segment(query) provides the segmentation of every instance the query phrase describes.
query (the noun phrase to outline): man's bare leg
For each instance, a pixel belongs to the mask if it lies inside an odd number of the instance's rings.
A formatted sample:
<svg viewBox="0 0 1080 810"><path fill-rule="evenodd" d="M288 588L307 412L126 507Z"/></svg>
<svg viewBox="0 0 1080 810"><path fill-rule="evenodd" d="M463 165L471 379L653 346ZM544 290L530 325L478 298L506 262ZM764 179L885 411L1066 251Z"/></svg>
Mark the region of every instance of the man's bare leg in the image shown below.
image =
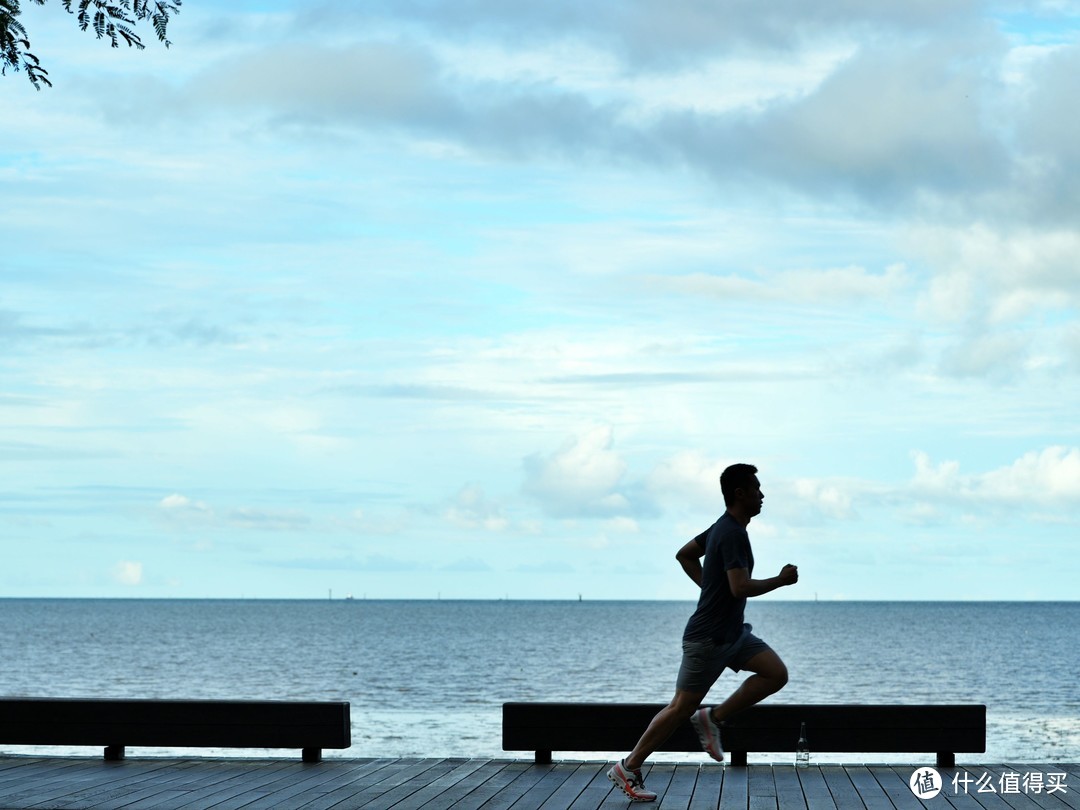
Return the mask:
<svg viewBox="0 0 1080 810"><path fill-rule="evenodd" d="M735 713L755 704L784 687L788 680L787 668L777 654L771 650L764 650L751 658L742 668L755 673L748 678L724 701L712 709L712 715L714 722L718 723Z"/></svg>
<svg viewBox="0 0 1080 810"><path fill-rule="evenodd" d="M670 703L654 717L633 750L623 761L625 767L632 770L641 768L646 758L650 755L673 734L679 725L687 721L696 709L700 706L705 694L676 689L675 695Z"/></svg>

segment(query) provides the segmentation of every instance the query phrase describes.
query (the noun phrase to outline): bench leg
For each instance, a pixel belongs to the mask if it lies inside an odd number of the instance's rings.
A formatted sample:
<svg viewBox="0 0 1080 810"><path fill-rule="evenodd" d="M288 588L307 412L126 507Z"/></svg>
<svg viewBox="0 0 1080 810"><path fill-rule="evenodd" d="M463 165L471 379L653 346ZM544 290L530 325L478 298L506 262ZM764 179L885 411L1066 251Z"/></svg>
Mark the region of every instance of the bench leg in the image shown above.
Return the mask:
<svg viewBox="0 0 1080 810"><path fill-rule="evenodd" d="M122 761L125 757L125 746L121 745L110 745L105 747L104 752L104 759L107 761Z"/></svg>
<svg viewBox="0 0 1080 810"><path fill-rule="evenodd" d="M955 754L951 752L938 752L936 756L936 767L951 768L955 767Z"/></svg>
<svg viewBox="0 0 1080 810"><path fill-rule="evenodd" d="M302 748L302 761L306 763L317 763L321 762L322 758L321 748Z"/></svg>

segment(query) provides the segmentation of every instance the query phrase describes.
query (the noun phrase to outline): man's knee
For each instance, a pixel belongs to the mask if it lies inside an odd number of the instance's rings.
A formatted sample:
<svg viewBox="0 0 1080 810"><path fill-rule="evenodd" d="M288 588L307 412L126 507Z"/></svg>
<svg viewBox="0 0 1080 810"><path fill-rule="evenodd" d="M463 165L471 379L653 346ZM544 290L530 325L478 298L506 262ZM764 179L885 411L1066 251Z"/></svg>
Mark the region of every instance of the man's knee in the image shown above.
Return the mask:
<svg viewBox="0 0 1080 810"><path fill-rule="evenodd" d="M681 689L677 689L675 695L669 704L668 710L677 715L687 720L701 704L706 695L686 691Z"/></svg>
<svg viewBox="0 0 1080 810"><path fill-rule="evenodd" d="M777 690L781 689L788 683L789 677L788 669L784 663L778 659L779 666L777 667L773 676L773 680L775 681Z"/></svg>
<svg viewBox="0 0 1080 810"><path fill-rule="evenodd" d="M774 687L773 691L779 691L788 683L789 677L788 670L785 664L773 650L765 650L749 660L745 668L766 679Z"/></svg>

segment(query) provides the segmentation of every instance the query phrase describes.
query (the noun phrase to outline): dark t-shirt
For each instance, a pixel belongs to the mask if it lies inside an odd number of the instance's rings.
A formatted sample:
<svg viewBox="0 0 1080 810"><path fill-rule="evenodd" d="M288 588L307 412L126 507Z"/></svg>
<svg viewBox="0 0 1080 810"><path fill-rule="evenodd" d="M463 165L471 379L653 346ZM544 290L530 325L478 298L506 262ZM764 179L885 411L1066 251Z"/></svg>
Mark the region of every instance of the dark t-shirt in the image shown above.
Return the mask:
<svg viewBox="0 0 1080 810"><path fill-rule="evenodd" d="M737 599L732 595L726 571L744 567L751 577L754 563L747 530L726 512L710 529L695 538L696 542L705 549L701 591L697 608L688 621L683 636L683 641L698 641L711 640L721 644L735 641L743 631L745 598Z"/></svg>

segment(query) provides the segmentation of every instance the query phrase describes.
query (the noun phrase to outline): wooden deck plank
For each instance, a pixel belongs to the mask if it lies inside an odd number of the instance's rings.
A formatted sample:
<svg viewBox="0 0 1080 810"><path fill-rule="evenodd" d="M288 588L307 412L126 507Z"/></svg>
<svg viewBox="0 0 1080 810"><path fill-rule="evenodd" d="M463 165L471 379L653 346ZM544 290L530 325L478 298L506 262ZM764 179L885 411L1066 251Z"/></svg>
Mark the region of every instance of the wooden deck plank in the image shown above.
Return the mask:
<svg viewBox="0 0 1080 810"><path fill-rule="evenodd" d="M483 810L505 810L510 807L525 794L555 767L554 765L534 765L529 763L521 762L519 766L519 771L513 779L503 785L479 807Z"/></svg>
<svg viewBox="0 0 1080 810"><path fill-rule="evenodd" d="M362 806L371 810L385 810L396 807L410 800L413 795L422 790L427 785L442 779L455 768L460 761L441 759L432 759L426 769L412 775L408 780L400 781L388 790L373 798L367 799ZM350 800L334 807L347 808L354 806Z"/></svg>
<svg viewBox="0 0 1080 810"><path fill-rule="evenodd" d="M778 810L807 810L807 801L799 778L798 771L793 767L774 767L773 774L777 800Z"/></svg>
<svg viewBox="0 0 1080 810"><path fill-rule="evenodd" d="M28 764L35 763L40 764L48 758L40 757L16 756L8 756L0 755L0 776L2 776L4 771L22 767L24 763Z"/></svg>
<svg viewBox="0 0 1080 810"><path fill-rule="evenodd" d="M1041 806L1058 810L1076 807L1077 796L1076 791L1080 789L1080 781L1074 780L1072 790L1067 789L1063 792L1055 790L1052 794L1044 789L1041 793L1031 794ZM1020 772L1022 776L1025 770L1038 770L1043 774L1044 783L1048 782L1048 775L1051 771L1059 773L1070 773L1064 768L1051 765L1041 766L1037 769L1032 767L1014 763L1010 766L1014 772ZM1069 780L1067 775L1064 779L1067 785ZM1057 800L1061 804L1054 804L1052 800ZM1045 803L1041 799L1045 799Z"/></svg>
<svg viewBox="0 0 1080 810"><path fill-rule="evenodd" d="M923 810L925 804L912 793L908 781L910 774L914 767L908 772L908 778L901 778L890 766L869 766L868 770L872 774L885 793L896 810Z"/></svg>
<svg viewBox="0 0 1080 810"><path fill-rule="evenodd" d="M477 759L328 759L316 765L293 760L193 759L131 759L112 764L96 758L0 757L0 809L9 810L316 810L508 810L626 810L630 802L606 779L607 762L558 762L550 766L521 761ZM925 805L907 786L915 765L848 766L821 765L799 770L789 765L752 765L746 768L692 763L657 763L645 769L646 785L660 795L654 810L925 810ZM939 769L944 782L941 798L932 801L945 810L1080 810L1080 769L1076 765L1008 764ZM1066 792L1012 793L1000 792L1003 774L1066 772ZM968 774L972 779L967 795L953 790L953 775ZM978 792L975 780L985 773L996 792Z"/></svg>
<svg viewBox="0 0 1080 810"><path fill-rule="evenodd" d="M957 796L953 786L953 776L967 769L963 766L956 768L945 768L939 769L944 783L942 795L946 797L951 807L956 808L977 808L977 810L1011 810L1011 805L1006 801L1005 796L1000 793L969 793L965 798L963 795ZM999 780L1001 774L995 774Z"/></svg>
<svg viewBox="0 0 1080 810"><path fill-rule="evenodd" d="M797 772L809 810L837 810L836 804L826 783L820 767L797 768Z"/></svg>
<svg viewBox="0 0 1080 810"><path fill-rule="evenodd" d="M979 776L984 771L994 775L995 786L999 786L1002 776L1007 773L1017 775L1020 782L1019 793L1000 793L1000 798L1015 810L1038 810L1042 808L1052 810L1067 810L1071 807L1068 794L1073 791L1067 790L1064 794L1057 792L1051 794L1044 792L1024 791L1024 777L1030 773L1040 773L1045 784L1049 771L1062 772L1062 769L1050 764L1041 765L1021 764L1004 764L998 765L974 766L968 769L975 776ZM1080 784L1074 782L1073 790L1080 789ZM973 785L968 790L978 790Z"/></svg>
<svg viewBox="0 0 1080 810"><path fill-rule="evenodd" d="M213 760L207 763L198 763L199 767L178 769L175 777L169 782L168 789L170 796L167 800L163 794L133 800L121 806L123 810L174 810L180 804L186 802L189 796L193 793L221 783L237 776L237 769L228 762L221 760Z"/></svg>
<svg viewBox="0 0 1080 810"><path fill-rule="evenodd" d="M843 766L846 773L859 795L865 810L895 810L893 803L876 778L866 766Z"/></svg>
<svg viewBox="0 0 1080 810"><path fill-rule="evenodd" d="M866 810L858 791L853 784L846 770L841 765L826 765L820 767L825 784L832 798L837 810Z"/></svg>
<svg viewBox="0 0 1080 810"><path fill-rule="evenodd" d="M538 810L577 770L580 764L571 762L557 762L549 768L542 778L538 781L523 795L519 797L513 806L516 810Z"/></svg>
<svg viewBox="0 0 1080 810"><path fill-rule="evenodd" d="M36 766L29 766L25 769L5 771L5 777L0 785L0 806L6 807L10 804L16 806L48 798L61 797L88 784L93 777L82 770L77 763L67 763L61 767L49 767L48 763L42 763ZM32 784L36 797L26 797L29 784ZM107 786L113 779L107 776L104 781Z"/></svg>
<svg viewBox="0 0 1080 810"><path fill-rule="evenodd" d="M499 771L505 765L489 759L467 759L459 766L431 784L422 788L399 807L395 805L394 810L404 810L411 807L422 807L426 810L442 810L453 807Z"/></svg>
<svg viewBox="0 0 1080 810"><path fill-rule="evenodd" d="M514 761L502 762L493 759L490 765L502 765L502 768L470 792L464 799L464 807L479 808L489 808L493 806L489 804L490 800L500 794L511 784L529 770L532 766L531 762Z"/></svg>
<svg viewBox="0 0 1080 810"><path fill-rule="evenodd" d="M444 758L427 758L419 760L407 760L405 767L390 774L385 778L375 781L333 806L337 810L350 810L354 808L370 808L370 810L385 810L411 795L428 782L438 778L452 768Z"/></svg>
<svg viewBox="0 0 1080 810"><path fill-rule="evenodd" d="M523 760L515 760L502 770L489 784L481 786L476 793L476 807L485 810L503 810L514 804L516 797L523 794L529 786L540 781L541 775L553 766L547 765L538 766Z"/></svg>
<svg viewBox="0 0 1080 810"><path fill-rule="evenodd" d="M61 797L66 806L92 808L121 808L133 803L140 803L148 799L153 799L165 791L173 790L178 782L182 784L185 776L197 776L205 772L200 763L179 761L154 763L115 763L121 767L113 770L121 779L111 784L99 778L94 779L80 789ZM107 775L108 771L102 769L101 774Z"/></svg>
<svg viewBox="0 0 1080 810"><path fill-rule="evenodd" d="M112 764L116 767L117 783L111 788L106 785L78 791L67 798L80 807L117 809L134 805L138 808L149 806L155 810L160 806L171 807L180 800L180 796L194 790L194 786L220 780L231 768L227 762L219 761L149 759L145 760L128 760ZM163 795L167 791L172 798L166 799Z"/></svg>
<svg viewBox="0 0 1080 810"><path fill-rule="evenodd" d="M401 762L391 757L381 759L367 759L350 769L348 760L334 777L321 785L319 795L306 797L305 810L325 810L336 805L350 797L355 793L383 778L380 772ZM197 803L183 807L183 810L199 810Z"/></svg>
<svg viewBox="0 0 1080 810"><path fill-rule="evenodd" d="M669 763L656 763L649 766L647 772L643 769L643 774L646 778L645 782L647 789L658 794L658 803L662 802L663 798L670 788L675 773L676 765ZM625 796L621 794L621 791L617 791L623 799L625 802Z"/></svg>
<svg viewBox="0 0 1080 810"><path fill-rule="evenodd" d="M1025 793L1021 784L1019 793L1002 793L998 794L1001 800L1006 803L1008 807L1017 810L1040 810L1040 805L1033 796ZM1016 773L1022 782L1024 774L1033 770L1033 766L1026 766L1014 767L1006 765L996 767L988 766L971 766L957 770L967 770L972 777L978 777L982 771L989 772L999 779L1006 773ZM977 790L976 785L970 785L969 790Z"/></svg>
<svg viewBox="0 0 1080 810"><path fill-rule="evenodd" d="M214 763L215 767L205 767L202 762L175 761L162 768L125 780L124 784L114 791L82 791L69 798L80 801L81 806L90 808L107 807L117 810L161 810L171 807L183 799L195 786L220 779L221 772L227 770Z"/></svg>
<svg viewBox="0 0 1080 810"><path fill-rule="evenodd" d="M485 760L461 760L442 775L424 784L420 789L401 801L393 805L394 810L415 810L422 807L427 808L433 804L445 806L441 800L444 794L468 778L485 764ZM455 760L448 760L446 765L454 765Z"/></svg>
<svg viewBox="0 0 1080 810"><path fill-rule="evenodd" d="M56 768L36 769L27 775L27 779L20 784L16 783L8 785L8 789L0 791L0 807L24 807L47 800L58 802L63 800L74 792L89 788L97 788L106 793L116 791L118 785L127 781L127 775L118 768L107 769L104 762L94 762L90 768L85 760L74 759ZM133 779L150 771L159 770L161 766L134 767L129 773ZM108 763L115 766L120 763Z"/></svg>
<svg viewBox="0 0 1080 810"><path fill-rule="evenodd" d="M597 769L591 780L573 802L565 810L595 810L602 805L610 794L621 794L607 776L607 772L613 764L609 762L597 763Z"/></svg>
<svg viewBox="0 0 1080 810"><path fill-rule="evenodd" d="M79 760L51 759L26 760L19 768L7 769L0 773L0 800L11 793L18 792L25 783L26 778L32 778L43 783L53 775L78 766Z"/></svg>
<svg viewBox="0 0 1080 810"><path fill-rule="evenodd" d="M696 785L700 770L698 764L681 764L675 766L673 774L666 791L657 803L658 810L688 810Z"/></svg>
<svg viewBox="0 0 1080 810"><path fill-rule="evenodd" d="M321 795L327 791L322 787L340 777L339 769L331 762L329 767L323 767L324 763L315 764L291 762L280 778L269 784L267 793L242 806L244 810L288 810L288 808L306 806L312 797Z"/></svg>
<svg viewBox="0 0 1080 810"><path fill-rule="evenodd" d="M748 810L748 768L742 768L726 767L723 782L723 790L720 796L719 810Z"/></svg>
<svg viewBox="0 0 1080 810"><path fill-rule="evenodd" d="M1059 770L1064 772L1068 775L1065 780L1068 786L1066 793L1062 798L1073 810L1080 810L1080 766L1073 764L1059 765Z"/></svg>
<svg viewBox="0 0 1080 810"><path fill-rule="evenodd" d="M363 806L363 801L372 801L422 773L427 772L435 764L442 760L430 759L419 760L407 759L391 759L380 767L372 767L374 763L369 764L364 773L354 780L338 784L312 802L311 806L327 809Z"/></svg>
<svg viewBox="0 0 1080 810"><path fill-rule="evenodd" d="M564 810L574 803L599 773L602 769L602 764L595 762L580 763L576 770L540 805L540 810Z"/></svg>
<svg viewBox="0 0 1080 810"><path fill-rule="evenodd" d="M65 785L54 784L48 792L43 791L38 798L42 800L30 807L52 806L61 801L67 806L91 807L107 803L109 797L114 797L117 803L133 801L132 795L147 785L156 786L166 782L170 777L167 771L170 763L160 762L130 762L110 763L90 760L82 762L77 775L73 774L70 782ZM186 768L194 772L199 771L198 763L189 763Z"/></svg>
<svg viewBox="0 0 1080 810"><path fill-rule="evenodd" d="M530 763L524 762L505 762L491 761L491 766L502 766L485 780L472 790L464 795L453 807L457 810L476 810L487 803L496 795L534 766Z"/></svg>
<svg viewBox="0 0 1080 810"><path fill-rule="evenodd" d="M725 768L718 765L704 765L699 767L695 786L688 810L718 810L722 790L725 777Z"/></svg>
<svg viewBox="0 0 1080 810"><path fill-rule="evenodd" d="M191 785L186 795L177 798L159 810L205 810L209 808L218 807L240 795L255 794L272 784L280 777L278 762L261 760L238 762L230 759L227 767L213 771L206 780Z"/></svg>
<svg viewBox="0 0 1080 810"><path fill-rule="evenodd" d="M778 806L774 774L772 765L753 764L747 767L748 791L748 810L777 810Z"/></svg>
<svg viewBox="0 0 1080 810"><path fill-rule="evenodd" d="M264 796L271 795L279 788L287 785L289 778L300 764L293 761L272 761L262 768L244 770L241 765L235 786L243 788L215 797L212 804L206 804L202 810L237 810Z"/></svg>

